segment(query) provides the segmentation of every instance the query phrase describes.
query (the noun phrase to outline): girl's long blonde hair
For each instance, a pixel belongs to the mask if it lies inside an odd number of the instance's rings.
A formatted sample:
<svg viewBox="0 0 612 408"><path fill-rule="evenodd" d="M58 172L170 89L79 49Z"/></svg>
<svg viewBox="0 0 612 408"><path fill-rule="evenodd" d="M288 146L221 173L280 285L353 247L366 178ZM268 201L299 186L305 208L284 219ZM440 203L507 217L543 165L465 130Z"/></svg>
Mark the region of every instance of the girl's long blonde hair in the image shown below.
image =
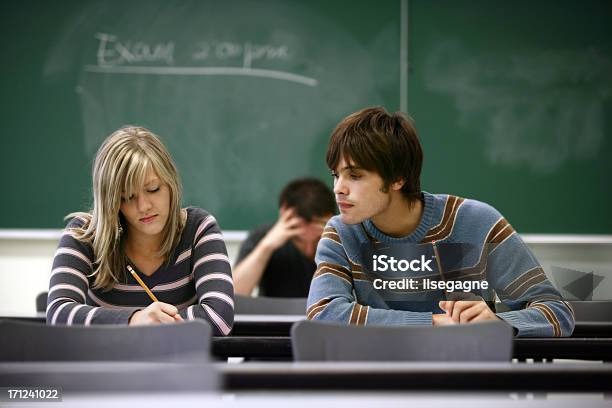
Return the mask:
<svg viewBox="0 0 612 408"><path fill-rule="evenodd" d="M93 168L93 208L90 213L77 212L69 214L66 218L80 217L85 220L83 227L71 229L71 233L75 238L92 246L95 260L92 274L95 278L93 289L111 290L115 283L125 281L127 260L123 243L127 235L127 226L120 212L121 196L129 197L140 192L145 183L145 176L151 168L170 189L170 206L168 219L162 231L162 241L159 253L167 263L171 253L178 244L185 221L181 216L181 206L182 188L176 167L168 151L156 135L143 127L127 126L114 132L104 141L97 152Z"/></svg>

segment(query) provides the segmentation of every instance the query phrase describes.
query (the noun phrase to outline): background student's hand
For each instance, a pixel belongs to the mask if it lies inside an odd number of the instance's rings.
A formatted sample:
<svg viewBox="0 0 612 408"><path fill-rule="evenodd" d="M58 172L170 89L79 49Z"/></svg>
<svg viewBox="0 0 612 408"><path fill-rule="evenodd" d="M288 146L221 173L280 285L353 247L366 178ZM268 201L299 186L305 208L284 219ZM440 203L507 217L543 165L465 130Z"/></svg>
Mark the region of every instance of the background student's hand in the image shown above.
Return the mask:
<svg viewBox="0 0 612 408"><path fill-rule="evenodd" d="M303 233L304 231L305 222L302 218L298 216L293 208L281 208L279 217L274 226L270 229L261 242L267 248L272 251L276 250L282 246L289 240Z"/></svg>
<svg viewBox="0 0 612 408"><path fill-rule="evenodd" d="M493 311L492 311L484 300L464 301L458 300L460 301L441 301L439 304L440 308L445 311L447 316L448 316L456 323L468 323L491 320L497 320L499 319Z"/></svg>
<svg viewBox="0 0 612 408"><path fill-rule="evenodd" d="M129 325L148 325L172 323L183 320L179 313L178 309L173 305L162 302L153 302L144 309L138 311L133 314L129 321Z"/></svg>

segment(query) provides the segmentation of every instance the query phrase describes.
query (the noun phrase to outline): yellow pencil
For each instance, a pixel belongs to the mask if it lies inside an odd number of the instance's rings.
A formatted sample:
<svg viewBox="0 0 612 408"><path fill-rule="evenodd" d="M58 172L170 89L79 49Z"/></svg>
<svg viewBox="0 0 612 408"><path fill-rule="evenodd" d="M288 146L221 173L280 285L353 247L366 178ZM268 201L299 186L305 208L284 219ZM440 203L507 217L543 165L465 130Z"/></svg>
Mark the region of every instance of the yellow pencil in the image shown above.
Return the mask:
<svg viewBox="0 0 612 408"><path fill-rule="evenodd" d="M158 300L156 297L141 279L130 265L126 265L128 270L139 284L145 291L148 295L154 302L158 302Z"/></svg>

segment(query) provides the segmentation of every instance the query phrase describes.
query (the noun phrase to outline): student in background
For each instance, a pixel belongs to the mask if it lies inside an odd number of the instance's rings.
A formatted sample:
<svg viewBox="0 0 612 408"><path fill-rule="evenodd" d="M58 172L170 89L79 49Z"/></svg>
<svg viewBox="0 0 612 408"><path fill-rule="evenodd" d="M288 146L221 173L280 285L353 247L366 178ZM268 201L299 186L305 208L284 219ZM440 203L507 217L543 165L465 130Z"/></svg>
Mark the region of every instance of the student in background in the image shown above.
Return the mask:
<svg viewBox="0 0 612 408"><path fill-rule="evenodd" d="M154 134L144 128L128 126L117 130L106 139L98 150L93 168L93 210L89 213L73 213L59 244L53 263L47 306L47 324L124 324L135 325L169 323L189 319L203 319L211 323L214 335L228 335L233 325L233 282L225 245L215 218L201 208L180 208L182 190L176 167L168 151ZM153 302L129 272L132 268L159 301Z"/></svg>
<svg viewBox="0 0 612 408"><path fill-rule="evenodd" d="M278 297L306 297L316 265L313 258L326 221L335 213L335 203L333 193L322 181L312 178L302 178L290 182L282 191L279 198L279 217L275 224L261 226L251 231L241 247L234 270L234 282L237 294L250 295L254 288L259 286L259 294L263 296Z"/></svg>
<svg viewBox="0 0 612 408"><path fill-rule="evenodd" d="M498 211L483 202L449 195L427 193L420 189L420 176L423 158L421 146L412 122L400 113L389 114L383 108L368 108L352 114L341 121L331 135L327 153L327 163L334 179L334 192L341 214L329 220L317 250L316 261L318 268L313 278L309 294L307 315L309 319L334 321L360 325L407 325L411 324L438 325L457 324L502 319L514 328L519 336L570 336L574 327L573 311L547 279L542 268L520 237ZM379 291L367 274L369 258L363 253L364 244L369 242L388 247L402 245L406 248L419 244L436 248L436 244L455 243L470 245L477 250L464 258L456 269L443 271L447 279L486 280L492 289L479 292L477 297L467 300L444 299L445 293L439 290L405 291L400 301L388 302L390 294ZM495 293L512 310L496 314L483 299L494 299ZM439 257L442 265L445 257Z"/></svg>

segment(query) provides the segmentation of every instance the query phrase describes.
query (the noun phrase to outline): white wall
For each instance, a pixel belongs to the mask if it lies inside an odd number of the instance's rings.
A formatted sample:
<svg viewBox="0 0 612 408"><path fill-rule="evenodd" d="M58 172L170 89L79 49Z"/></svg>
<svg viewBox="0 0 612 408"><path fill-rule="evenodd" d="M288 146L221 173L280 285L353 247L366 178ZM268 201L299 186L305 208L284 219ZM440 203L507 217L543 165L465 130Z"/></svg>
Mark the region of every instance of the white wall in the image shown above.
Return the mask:
<svg viewBox="0 0 612 408"><path fill-rule="evenodd" d="M40 292L48 290L49 279L53 258L61 232L57 230L0 230L0 316L7 315L35 314L35 298ZM241 242L246 238L246 232L236 231L224 231L229 258L232 262L236 259Z"/></svg>
<svg viewBox="0 0 612 408"><path fill-rule="evenodd" d="M35 298L37 294L48 289L48 279L60 232L55 230L36 231L32 230L17 231L11 230L0 230L0 315L23 314L35 314ZM544 267L547 274L551 275L551 267L555 266L578 270L584 272L593 272L606 278L594 292L593 300L612 300L612 236L523 235L523 237ZM224 235L232 264L236 258L240 244L246 236L246 232L236 231L225 231Z"/></svg>

